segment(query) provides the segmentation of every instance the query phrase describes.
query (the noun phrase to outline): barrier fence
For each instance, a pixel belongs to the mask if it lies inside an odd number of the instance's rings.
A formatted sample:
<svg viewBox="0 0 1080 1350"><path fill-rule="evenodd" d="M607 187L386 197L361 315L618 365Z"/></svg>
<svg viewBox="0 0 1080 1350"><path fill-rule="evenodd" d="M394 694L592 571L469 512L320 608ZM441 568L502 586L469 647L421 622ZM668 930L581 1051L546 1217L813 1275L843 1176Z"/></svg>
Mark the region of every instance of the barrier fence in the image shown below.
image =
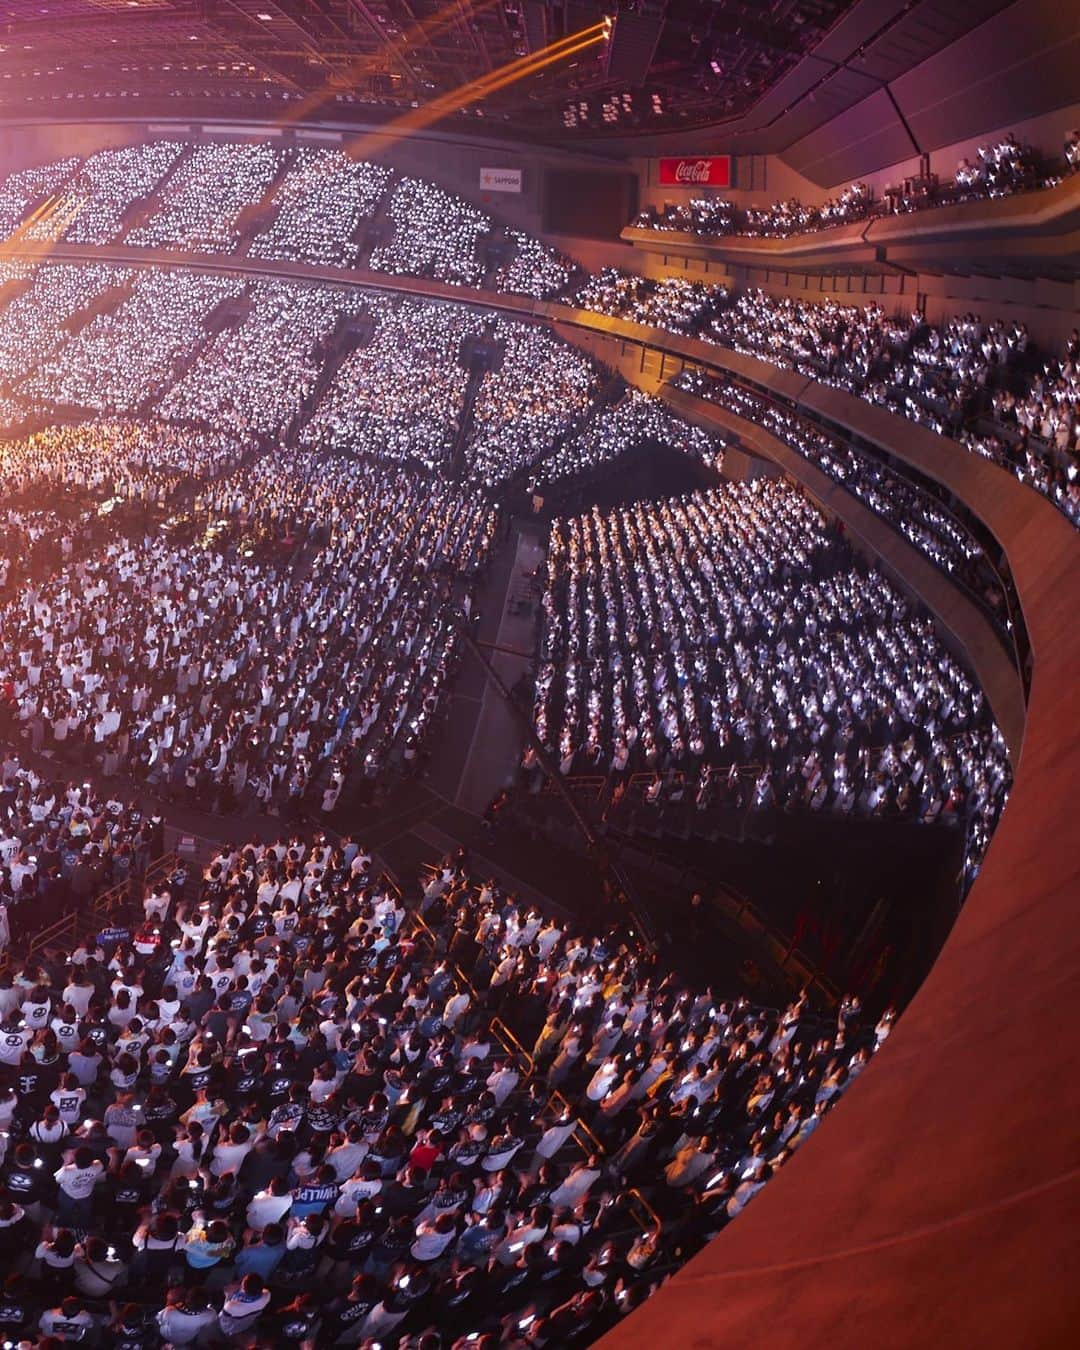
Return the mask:
<svg viewBox="0 0 1080 1350"><path fill-rule="evenodd" d="M145 888L161 877L170 875L181 861L176 852L168 852L151 861L143 873L130 876L123 881L99 893L85 906L71 908L52 923L14 944L4 956L9 965L15 949L21 950L23 960L50 946L73 946L81 939L100 929L100 922L118 905L138 900Z"/></svg>

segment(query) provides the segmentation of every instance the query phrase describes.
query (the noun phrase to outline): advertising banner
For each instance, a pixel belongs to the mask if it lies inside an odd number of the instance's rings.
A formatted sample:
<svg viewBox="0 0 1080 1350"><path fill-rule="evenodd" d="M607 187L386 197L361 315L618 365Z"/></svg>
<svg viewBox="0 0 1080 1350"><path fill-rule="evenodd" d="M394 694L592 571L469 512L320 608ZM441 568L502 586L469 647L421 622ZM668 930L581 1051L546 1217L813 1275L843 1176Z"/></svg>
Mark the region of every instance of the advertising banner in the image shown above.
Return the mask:
<svg viewBox="0 0 1080 1350"><path fill-rule="evenodd" d="M690 188L704 187L727 188L732 187L732 157L728 155L706 157L667 157L659 159L659 181L660 185Z"/></svg>
<svg viewBox="0 0 1080 1350"><path fill-rule="evenodd" d="M522 190L522 169L492 168L480 168L480 187L482 191L489 191L521 194Z"/></svg>

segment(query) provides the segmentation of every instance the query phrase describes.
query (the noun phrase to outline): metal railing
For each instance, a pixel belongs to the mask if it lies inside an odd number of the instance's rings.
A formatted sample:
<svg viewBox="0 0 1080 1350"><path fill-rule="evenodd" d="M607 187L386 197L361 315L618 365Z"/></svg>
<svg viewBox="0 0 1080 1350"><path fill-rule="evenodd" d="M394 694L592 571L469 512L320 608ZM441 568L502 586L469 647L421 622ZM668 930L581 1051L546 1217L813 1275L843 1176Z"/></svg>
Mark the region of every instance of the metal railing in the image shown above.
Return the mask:
<svg viewBox="0 0 1080 1350"><path fill-rule="evenodd" d="M175 851L161 855L150 863L142 874L133 875L99 893L83 908L72 908L51 924L30 935L25 944L25 960L49 946L68 944L72 945L97 926L97 921L106 916L115 905L131 901L142 890L160 877L169 875L181 861Z"/></svg>

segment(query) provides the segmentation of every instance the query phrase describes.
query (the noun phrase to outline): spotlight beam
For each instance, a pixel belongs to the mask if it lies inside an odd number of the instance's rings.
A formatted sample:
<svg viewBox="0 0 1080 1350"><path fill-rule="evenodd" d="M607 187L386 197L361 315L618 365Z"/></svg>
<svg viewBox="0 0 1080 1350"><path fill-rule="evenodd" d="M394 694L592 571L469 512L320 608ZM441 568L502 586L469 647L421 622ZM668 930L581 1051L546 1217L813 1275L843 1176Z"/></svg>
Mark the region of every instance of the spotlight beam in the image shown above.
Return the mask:
<svg viewBox="0 0 1080 1350"><path fill-rule="evenodd" d="M494 70L401 115L377 131L366 134L351 141L350 148L361 158L366 158L395 139L413 134L474 103L553 64L594 46L606 39L605 23L597 23Z"/></svg>

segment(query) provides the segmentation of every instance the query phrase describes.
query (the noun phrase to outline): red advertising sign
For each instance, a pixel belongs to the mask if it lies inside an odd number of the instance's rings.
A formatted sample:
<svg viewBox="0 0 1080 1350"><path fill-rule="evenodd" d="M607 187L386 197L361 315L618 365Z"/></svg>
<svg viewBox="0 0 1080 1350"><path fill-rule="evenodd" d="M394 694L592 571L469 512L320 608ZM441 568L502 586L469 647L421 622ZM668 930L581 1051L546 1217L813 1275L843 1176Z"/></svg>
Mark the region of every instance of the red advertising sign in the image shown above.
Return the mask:
<svg viewBox="0 0 1080 1350"><path fill-rule="evenodd" d="M659 181L660 185L690 188L702 187L725 188L732 186L732 157L728 155L706 157L667 157L659 159Z"/></svg>

